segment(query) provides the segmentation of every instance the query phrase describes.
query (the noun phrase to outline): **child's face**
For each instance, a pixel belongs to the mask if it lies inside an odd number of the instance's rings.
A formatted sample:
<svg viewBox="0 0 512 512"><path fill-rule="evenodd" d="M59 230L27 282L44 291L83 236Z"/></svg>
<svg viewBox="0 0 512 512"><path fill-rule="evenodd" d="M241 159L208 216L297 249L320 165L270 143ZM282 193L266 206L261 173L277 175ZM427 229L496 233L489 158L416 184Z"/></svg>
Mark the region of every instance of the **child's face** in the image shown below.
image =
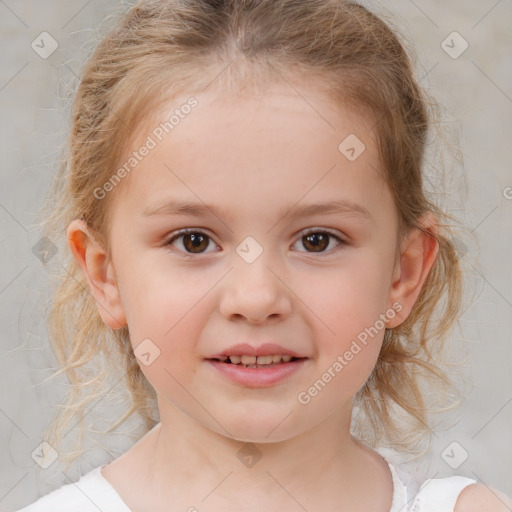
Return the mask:
<svg viewBox="0 0 512 512"><path fill-rule="evenodd" d="M345 421L349 418L354 396L365 382L377 361L385 326L397 325L400 295L393 284L397 220L390 191L376 173L379 166L371 120L337 109L323 94L312 89L301 97L287 85L269 87L263 97L219 98L211 86L206 92L193 95L199 104L159 141L154 130L190 97L180 95L155 115L151 130L139 132L135 151L151 137L157 145L134 167L115 202L112 220L112 261L119 288L119 317L127 321L133 349L149 365L138 364L157 392L162 420L177 408L211 430L246 441L272 442L305 432L330 417ZM273 383L233 381L208 359L240 342L257 347L271 342L308 359L298 363L287 363L296 370ZM192 203L213 209L200 215L143 214L171 201ZM368 214L348 208L335 213L295 215L305 205L350 201ZM353 133L367 148L352 162L337 147ZM196 235L168 241L183 228L192 228ZM305 235L302 230L317 232L317 237ZM352 141L356 156L361 144ZM325 236L327 231L345 242Z"/></svg>

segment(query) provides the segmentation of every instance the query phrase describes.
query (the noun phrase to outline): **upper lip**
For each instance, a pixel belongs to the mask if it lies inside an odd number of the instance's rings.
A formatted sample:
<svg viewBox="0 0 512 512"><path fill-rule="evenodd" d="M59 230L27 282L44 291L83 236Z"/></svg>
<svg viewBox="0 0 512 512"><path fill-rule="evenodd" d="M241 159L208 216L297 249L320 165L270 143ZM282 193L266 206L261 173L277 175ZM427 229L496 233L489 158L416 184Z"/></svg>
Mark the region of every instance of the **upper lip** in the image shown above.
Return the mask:
<svg viewBox="0 0 512 512"><path fill-rule="evenodd" d="M275 343L265 343L255 347L246 343L242 344L237 344L207 358L208 359L215 359L223 356L225 357L233 355L240 355L238 356L246 355L253 356L278 355L289 355L298 358L306 357L292 350L287 349Z"/></svg>

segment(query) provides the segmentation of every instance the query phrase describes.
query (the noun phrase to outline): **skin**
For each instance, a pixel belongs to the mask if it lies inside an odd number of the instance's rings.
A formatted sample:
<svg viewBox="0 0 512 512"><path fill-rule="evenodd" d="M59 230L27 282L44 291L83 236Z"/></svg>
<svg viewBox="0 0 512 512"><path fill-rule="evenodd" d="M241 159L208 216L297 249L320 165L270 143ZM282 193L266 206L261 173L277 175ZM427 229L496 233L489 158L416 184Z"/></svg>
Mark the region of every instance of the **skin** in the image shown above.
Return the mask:
<svg viewBox="0 0 512 512"><path fill-rule="evenodd" d="M417 230L412 230L402 244L400 261L394 262L398 221L390 191L377 173L380 165L371 127L372 120L335 106L321 91L311 87L301 92L306 101L287 85L274 84L260 95L224 96L212 88L194 95L200 104L136 166L116 193L112 217L111 260L82 219L73 220L67 230L69 247L85 274L103 321L114 330L128 324L133 350L147 338L161 353L150 365L139 364L157 394L161 422L120 458L103 468L103 474L132 510L168 510L169 503L184 511L193 506L205 511L254 510L390 510L393 489L390 471L381 456L351 437L349 429L354 398L374 368L384 336L384 328L306 405L297 402L298 393L308 389L351 345L358 335L398 302L402 310L386 322L388 329L401 324L411 311L437 255L437 243ZM231 383L204 359L236 343L247 342L256 346L270 340L310 358L303 367L285 380L267 388L253 388ZM371 213L369 219L352 214L331 214L294 218L290 206L343 199L360 204ZM143 210L170 197L212 205L217 211L202 217L165 215L143 218ZM347 243L339 245L334 238L318 253L299 231L312 228L317 232L331 231ZM190 254L191 240L181 237L166 245L171 236L184 227L209 235L198 254ZM349 161L337 147L352 132L367 146L355 161ZM264 251L253 263L247 263L235 250L248 235L254 238ZM251 468L242 464L236 452L251 442L262 456ZM183 94L152 115L156 126L189 97ZM438 228L434 217L426 216L423 224L433 232ZM140 127L137 148L150 132Z"/></svg>

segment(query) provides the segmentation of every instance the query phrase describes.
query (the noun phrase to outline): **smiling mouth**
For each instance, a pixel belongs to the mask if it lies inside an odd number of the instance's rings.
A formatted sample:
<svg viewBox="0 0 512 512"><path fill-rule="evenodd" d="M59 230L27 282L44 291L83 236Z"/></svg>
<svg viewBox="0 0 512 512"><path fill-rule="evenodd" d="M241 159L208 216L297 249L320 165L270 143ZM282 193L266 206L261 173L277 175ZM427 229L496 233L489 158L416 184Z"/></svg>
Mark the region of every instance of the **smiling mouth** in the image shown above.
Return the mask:
<svg viewBox="0 0 512 512"><path fill-rule="evenodd" d="M299 358L288 355L282 355L252 356L242 356L234 355L232 356L223 356L218 358L208 359L212 361L216 361L230 365L248 368L262 369L275 367L301 360L308 359L304 356Z"/></svg>

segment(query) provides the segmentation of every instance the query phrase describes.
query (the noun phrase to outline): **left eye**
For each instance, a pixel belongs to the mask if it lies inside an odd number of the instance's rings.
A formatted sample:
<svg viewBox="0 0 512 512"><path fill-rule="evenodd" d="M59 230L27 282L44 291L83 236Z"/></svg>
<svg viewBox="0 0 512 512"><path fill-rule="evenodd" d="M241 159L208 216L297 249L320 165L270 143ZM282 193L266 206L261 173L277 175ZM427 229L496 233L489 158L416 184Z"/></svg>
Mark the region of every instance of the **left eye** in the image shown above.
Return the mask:
<svg viewBox="0 0 512 512"><path fill-rule="evenodd" d="M338 244L335 248L345 243L344 240L330 232L326 231L315 230L304 233L303 231L300 240L304 247L309 247L313 249L312 251L306 251L309 252L318 253L329 252L324 250L330 245L330 239L334 239Z"/></svg>

